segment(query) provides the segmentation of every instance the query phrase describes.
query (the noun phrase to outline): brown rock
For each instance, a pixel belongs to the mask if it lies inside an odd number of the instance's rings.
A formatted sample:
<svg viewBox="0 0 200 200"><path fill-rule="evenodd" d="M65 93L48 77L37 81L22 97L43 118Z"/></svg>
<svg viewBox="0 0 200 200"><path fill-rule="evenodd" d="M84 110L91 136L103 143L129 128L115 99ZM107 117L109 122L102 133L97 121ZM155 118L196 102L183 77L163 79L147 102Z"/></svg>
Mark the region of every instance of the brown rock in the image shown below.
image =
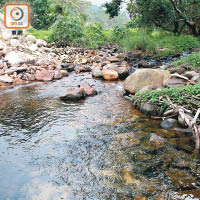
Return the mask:
<svg viewBox="0 0 200 200"><path fill-rule="evenodd" d="M111 69L103 69L102 71L102 75L105 80L109 80L109 81L113 80L117 80L119 77L118 73L115 71Z"/></svg>
<svg viewBox="0 0 200 200"><path fill-rule="evenodd" d="M97 92L87 83L83 83L85 84L82 84L80 88L84 90L87 96L92 96L97 95Z"/></svg>
<svg viewBox="0 0 200 200"><path fill-rule="evenodd" d="M67 92L65 96L60 97L61 100L66 101L77 101L83 99L87 98L86 97L86 94L84 89L82 88L71 87L67 89Z"/></svg>
<svg viewBox="0 0 200 200"><path fill-rule="evenodd" d="M175 71L179 74L180 74L180 75L185 73L186 69L184 68L180 68Z"/></svg>
<svg viewBox="0 0 200 200"><path fill-rule="evenodd" d="M37 70L35 75L35 79L39 81L52 81L54 76L52 75L54 74L52 74L47 70L44 69L40 71L38 70Z"/></svg>
<svg viewBox="0 0 200 200"><path fill-rule="evenodd" d="M144 68L149 68L150 67L148 63L144 60L143 60L139 62L138 65L139 67Z"/></svg>
<svg viewBox="0 0 200 200"><path fill-rule="evenodd" d="M65 77L69 75L68 71L66 70L62 70L60 71L63 77Z"/></svg>
<svg viewBox="0 0 200 200"><path fill-rule="evenodd" d="M168 80L166 84L168 87L174 88L178 88L184 86L186 82L182 79L176 78L172 78Z"/></svg>
<svg viewBox="0 0 200 200"><path fill-rule="evenodd" d="M61 71L56 70L54 73L54 79L56 79L57 80L62 78L63 76L61 72Z"/></svg>
<svg viewBox="0 0 200 200"><path fill-rule="evenodd" d="M196 76L198 75L198 73L194 71L189 71L185 73L184 76L190 79L191 79Z"/></svg>
<svg viewBox="0 0 200 200"><path fill-rule="evenodd" d="M134 200L148 200L148 198L142 195L138 195L134 197ZM160 200L161 200L161 199L160 198Z"/></svg>
<svg viewBox="0 0 200 200"><path fill-rule="evenodd" d="M112 63L115 62L120 62L120 59L114 56L110 57L109 57L106 59Z"/></svg>

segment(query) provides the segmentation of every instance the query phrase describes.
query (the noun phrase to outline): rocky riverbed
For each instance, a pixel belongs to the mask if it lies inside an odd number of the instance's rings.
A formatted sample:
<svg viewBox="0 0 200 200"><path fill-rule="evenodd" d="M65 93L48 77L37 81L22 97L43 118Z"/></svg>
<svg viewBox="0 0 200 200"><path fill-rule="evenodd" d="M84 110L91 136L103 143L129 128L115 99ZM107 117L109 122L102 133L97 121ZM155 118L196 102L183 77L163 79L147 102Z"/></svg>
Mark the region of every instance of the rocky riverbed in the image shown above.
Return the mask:
<svg viewBox="0 0 200 200"><path fill-rule="evenodd" d="M169 71L163 69L163 65L182 56L178 55L154 60L148 57L143 57L141 52L133 52L126 54L118 52L118 47L109 44L96 50L90 50L69 47L59 48L37 39L32 36L28 35L21 39L2 40L0 44L0 84L1 88L0 97L1 104L0 123L0 143L1 149L0 166L1 170L0 175L1 184L0 199L41 199L45 200L54 199L68 199L72 200L93 199L97 200L116 199L124 200L135 199L175 199L200 199L199 163L190 132L182 132L174 121L163 122L161 129L160 122L151 119L134 109L133 104L124 98L124 88L131 93L161 88L167 85L171 87L197 83L199 72L187 72L183 70Z"/></svg>
<svg viewBox="0 0 200 200"><path fill-rule="evenodd" d="M41 199L45 200L54 199L81 200L85 199L106 200L153 199L158 200L175 199L199 199L200 184L199 179L199 159L195 156L193 143L190 136L186 133L182 133L177 131L160 129L160 121L154 121L135 110L131 102L127 101L123 98L123 81L117 81L109 82L93 78L90 72L79 74L73 72L70 76L54 82L35 83L25 86L20 86L0 92L0 167L0 199L21 199L30 200ZM86 82L99 92L97 96L74 102L63 102L58 98L66 93L66 88L76 87Z"/></svg>

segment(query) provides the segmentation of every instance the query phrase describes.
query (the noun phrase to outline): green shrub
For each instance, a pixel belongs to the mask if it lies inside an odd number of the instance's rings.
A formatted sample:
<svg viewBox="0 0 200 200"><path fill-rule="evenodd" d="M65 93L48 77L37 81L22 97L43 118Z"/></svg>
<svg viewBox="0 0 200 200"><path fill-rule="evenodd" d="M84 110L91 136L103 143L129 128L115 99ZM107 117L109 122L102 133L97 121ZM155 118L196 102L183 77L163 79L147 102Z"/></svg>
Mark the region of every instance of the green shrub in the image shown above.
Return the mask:
<svg viewBox="0 0 200 200"><path fill-rule="evenodd" d="M196 52L198 53L194 53L187 56L181 59L170 64L170 67L174 67L177 68L181 66L183 63L186 67L187 66L188 69L195 68L200 68L200 52Z"/></svg>
<svg viewBox="0 0 200 200"><path fill-rule="evenodd" d="M150 35L146 32L140 29L128 29L130 30L126 32L128 33L124 33L124 37L123 38L120 42L120 44L124 51L138 50L142 50L144 52L148 54L156 53L157 51L157 44Z"/></svg>
<svg viewBox="0 0 200 200"><path fill-rule="evenodd" d="M195 48L199 47L199 42L198 38L188 35L175 36L171 33L165 31L161 31L158 29L154 30L146 29L137 29L139 28L132 29L129 28L125 29L119 29L116 35L116 30L113 31L113 35L117 38L115 41L118 41L124 51L138 50L142 50L144 53L157 56L165 56L174 54L185 51L186 50L191 48Z"/></svg>
<svg viewBox="0 0 200 200"><path fill-rule="evenodd" d="M99 23L92 23L90 24L85 26L84 31L83 41L83 45L88 48L97 48L99 46L104 44L106 39L104 33L102 25Z"/></svg>
<svg viewBox="0 0 200 200"><path fill-rule="evenodd" d="M70 16L60 16L58 20L51 26L50 30L51 32L49 36L49 41L54 42L57 44L65 46L65 45L69 45L78 46L81 44L83 35L84 35L84 26L82 22L79 18Z"/></svg>
<svg viewBox="0 0 200 200"><path fill-rule="evenodd" d="M191 48L195 48L199 47L199 40L196 38L192 36L188 35L182 35L178 37L179 36L169 35L167 36L161 38L160 37L158 41L160 48L165 49L165 50L160 53L160 54L164 56L169 54L173 54L184 51Z"/></svg>
<svg viewBox="0 0 200 200"><path fill-rule="evenodd" d="M137 106L139 106L146 102L153 103L151 104L155 105L159 114L163 114L166 111L170 109L170 104L167 99L167 95L169 97L174 104L181 105L190 110L194 111L194 115L198 108L200 108L200 103L199 99L194 97L200 94L200 83L192 86L187 86L179 88L167 88L160 90L156 90L141 92L136 93L136 95L132 97L132 101L136 101Z"/></svg>

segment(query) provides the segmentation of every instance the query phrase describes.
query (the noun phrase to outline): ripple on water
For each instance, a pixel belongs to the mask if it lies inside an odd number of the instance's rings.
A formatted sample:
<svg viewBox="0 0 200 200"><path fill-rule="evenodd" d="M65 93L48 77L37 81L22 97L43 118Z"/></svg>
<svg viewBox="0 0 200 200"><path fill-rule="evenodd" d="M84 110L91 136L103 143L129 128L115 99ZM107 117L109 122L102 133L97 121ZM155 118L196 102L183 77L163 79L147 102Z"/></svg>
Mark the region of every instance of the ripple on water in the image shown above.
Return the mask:
<svg viewBox="0 0 200 200"><path fill-rule="evenodd" d="M135 110L130 102L125 101L122 96L122 82L108 83L92 79L90 74L82 76L74 75L52 83L30 85L7 91L0 94L0 181L1 185L0 192L0 199L51 200L63 199L70 200L100 200L131 199L135 196L139 199L178 199L182 195L192 195L191 199L199 198L199 184L198 174L200 174L199 163L192 157L193 145L192 141L187 139L189 137L174 131L167 131L159 128L159 121L154 121L144 116L140 112ZM99 91L99 95L76 103L63 102L58 99L65 93L66 87L77 86L85 79ZM151 132L165 138L164 148L155 147L156 151L150 151L151 144L150 140ZM181 184L183 180L178 177L174 179L171 174L184 172L190 180L190 184Z"/></svg>

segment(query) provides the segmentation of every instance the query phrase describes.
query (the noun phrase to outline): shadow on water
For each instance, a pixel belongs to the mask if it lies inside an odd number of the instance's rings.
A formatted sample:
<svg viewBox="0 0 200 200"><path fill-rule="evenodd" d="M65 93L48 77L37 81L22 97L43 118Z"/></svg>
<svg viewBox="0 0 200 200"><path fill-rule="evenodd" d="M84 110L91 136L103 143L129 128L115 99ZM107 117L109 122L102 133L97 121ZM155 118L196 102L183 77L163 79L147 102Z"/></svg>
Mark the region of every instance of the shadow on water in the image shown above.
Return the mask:
<svg viewBox="0 0 200 200"><path fill-rule="evenodd" d="M132 104L124 100L122 96L122 82L107 83L92 79L90 74L84 75L74 75L56 82L19 87L0 94L0 183L0 199L51 200L63 199L70 200L81 200L132 199L136 195L143 195L150 199L180 199L181 195L190 195L192 200L199 197L199 165L193 157L193 144L189 136L176 132L159 129L159 121L153 121L134 109ZM82 81L87 81L99 91L99 95L76 103L67 103L59 101L59 96L65 95L66 87L79 85ZM167 142L161 147L150 144L150 136L152 132L165 138ZM184 174L183 179L179 174Z"/></svg>

